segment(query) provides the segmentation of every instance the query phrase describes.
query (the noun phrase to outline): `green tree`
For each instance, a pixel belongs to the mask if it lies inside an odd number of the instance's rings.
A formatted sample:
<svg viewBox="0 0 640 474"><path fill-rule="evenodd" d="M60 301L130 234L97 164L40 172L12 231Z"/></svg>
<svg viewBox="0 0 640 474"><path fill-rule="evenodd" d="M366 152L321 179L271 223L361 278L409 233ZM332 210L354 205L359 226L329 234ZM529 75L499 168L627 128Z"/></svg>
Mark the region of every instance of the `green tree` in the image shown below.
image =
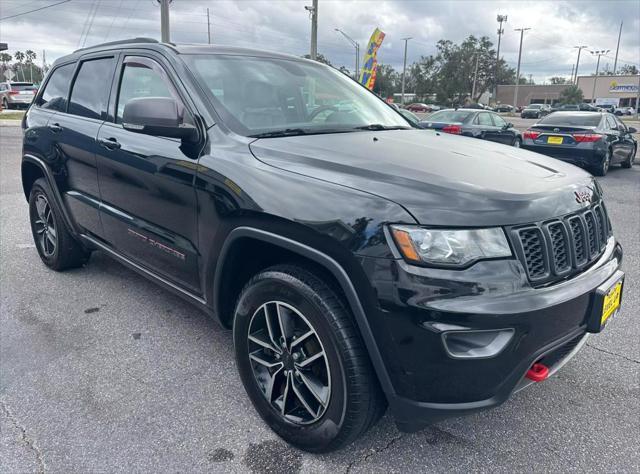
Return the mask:
<svg viewBox="0 0 640 474"><path fill-rule="evenodd" d="M9 53L3 52L1 53L0 54L0 81L4 77L4 73L9 69L9 65L8 64L13 58Z"/></svg>
<svg viewBox="0 0 640 474"><path fill-rule="evenodd" d="M26 61L26 65L28 65L29 66L30 82L33 82L33 65L36 58L36 54L34 51L30 50L26 50L25 53Z"/></svg>
<svg viewBox="0 0 640 474"><path fill-rule="evenodd" d="M571 85L562 91L559 96L560 102L563 104L574 104L583 102L584 99L582 90L576 85Z"/></svg>
<svg viewBox="0 0 640 474"><path fill-rule="evenodd" d="M23 64L22 64L25 58L25 54L21 51L17 51L14 53L14 57L17 62L18 63L14 65L14 70L16 71L16 75L18 76L22 75L22 81L26 80L25 79L24 77Z"/></svg>
<svg viewBox="0 0 640 474"><path fill-rule="evenodd" d="M618 69L618 74L625 75L637 75L640 73L638 69L635 65L630 64L626 64Z"/></svg>
<svg viewBox="0 0 640 474"><path fill-rule="evenodd" d="M375 80L373 91L383 98L393 96L393 93L401 88L401 73L398 73L391 65L378 64L376 70L376 82Z"/></svg>
<svg viewBox="0 0 640 474"><path fill-rule="evenodd" d="M554 76L549 79L549 82L552 84L560 85L561 84L567 84L569 81L564 77L558 76Z"/></svg>
<svg viewBox="0 0 640 474"><path fill-rule="evenodd" d="M319 53L317 53L316 61L320 62L327 65L332 66L331 62L323 54ZM303 57L307 59L311 59L311 58L310 54L305 54Z"/></svg>

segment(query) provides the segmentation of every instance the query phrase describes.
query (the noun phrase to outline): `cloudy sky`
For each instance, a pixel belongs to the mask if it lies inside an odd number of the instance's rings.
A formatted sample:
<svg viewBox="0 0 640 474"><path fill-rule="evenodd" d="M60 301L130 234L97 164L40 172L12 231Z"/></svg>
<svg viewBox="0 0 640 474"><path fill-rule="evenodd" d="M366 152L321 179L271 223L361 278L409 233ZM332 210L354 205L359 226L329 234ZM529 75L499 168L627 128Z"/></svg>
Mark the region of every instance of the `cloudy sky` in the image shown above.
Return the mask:
<svg viewBox="0 0 640 474"><path fill-rule="evenodd" d="M607 63L612 69L620 21L624 21L619 56L619 65L630 63L640 67L640 0L512 1L453 0L447 1L402 0L319 0L319 51L335 65L353 68L355 57L354 48L334 30L340 28L364 46L375 26L381 28L387 35L378 56L380 61L401 69L403 50L401 38L410 36L408 62L433 53L438 40L447 39L457 42L472 34L478 36L487 35L496 43L496 13L508 15L500 55L515 68L517 61L519 35L513 28L526 27L532 28L525 34L521 72L525 76L532 74L535 81L540 83L555 75L569 76L576 57L575 45L586 45L594 49L611 49L610 53L602 60L601 67ZM0 0L0 41L9 43L10 51L32 49L40 55L45 49L48 62L79 47L135 36L159 37L159 9L156 0L72 0L29 14L19 14L57 3L62 0ZM301 55L309 52L310 20L303 6L311 4L311 0L174 0L171 6L172 42L207 42L206 8L210 9L213 42L281 51ZM595 59L583 50L579 72L587 74L595 71Z"/></svg>

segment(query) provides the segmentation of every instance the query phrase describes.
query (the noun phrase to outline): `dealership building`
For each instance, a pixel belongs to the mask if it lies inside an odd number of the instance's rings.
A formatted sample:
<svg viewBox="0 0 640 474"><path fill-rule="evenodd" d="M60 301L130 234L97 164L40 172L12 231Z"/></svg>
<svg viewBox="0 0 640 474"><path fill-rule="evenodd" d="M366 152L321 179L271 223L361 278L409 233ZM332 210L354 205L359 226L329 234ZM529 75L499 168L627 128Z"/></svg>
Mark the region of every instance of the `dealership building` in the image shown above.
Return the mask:
<svg viewBox="0 0 640 474"><path fill-rule="evenodd" d="M621 107L629 106L636 107L638 92L640 85L640 75L618 75L614 76L578 76L577 86L583 91L584 102L591 102L593 97L595 104L611 104ZM520 106L524 106L534 103L543 103L552 104L558 102L562 91L570 85L519 85L517 104L513 104L515 89L515 85L499 85L497 89L496 103Z"/></svg>

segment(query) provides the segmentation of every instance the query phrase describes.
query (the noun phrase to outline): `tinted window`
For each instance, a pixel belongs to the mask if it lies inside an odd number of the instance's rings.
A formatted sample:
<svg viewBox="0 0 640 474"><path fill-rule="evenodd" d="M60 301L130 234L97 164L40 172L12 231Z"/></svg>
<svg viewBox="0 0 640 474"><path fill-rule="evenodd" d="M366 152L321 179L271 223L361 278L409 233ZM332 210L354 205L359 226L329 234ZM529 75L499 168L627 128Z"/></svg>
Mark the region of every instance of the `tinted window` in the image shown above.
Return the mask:
<svg viewBox="0 0 640 474"><path fill-rule="evenodd" d="M607 128L614 130L616 130L618 126L615 119L611 116L607 116L606 118L606 122Z"/></svg>
<svg viewBox="0 0 640 474"><path fill-rule="evenodd" d="M167 82L162 76L159 71L152 69L145 64L134 62L127 62L122 73L118 98L117 111L117 123L121 122L122 117L126 103L132 99L143 97L171 97L176 98Z"/></svg>
<svg viewBox="0 0 640 474"><path fill-rule="evenodd" d="M579 126L590 126L597 127L601 119L601 115L596 113L567 114L559 113L553 113L548 115L537 123L547 125L556 125Z"/></svg>
<svg viewBox="0 0 640 474"><path fill-rule="evenodd" d="M626 131L627 129L626 125L618 118L618 117L614 116L613 117L616 122L618 126L618 129L622 131Z"/></svg>
<svg viewBox="0 0 640 474"><path fill-rule="evenodd" d="M540 109L542 108L542 104L532 104L528 106L525 108L532 109Z"/></svg>
<svg viewBox="0 0 640 474"><path fill-rule="evenodd" d="M496 114L492 114L493 122L494 120L495 125L499 127L503 127L507 125L507 123L503 118Z"/></svg>
<svg viewBox="0 0 640 474"><path fill-rule="evenodd" d="M445 110L434 113L424 120L435 122L463 122L469 118L474 112L466 111Z"/></svg>
<svg viewBox="0 0 640 474"><path fill-rule="evenodd" d="M475 123L479 125L486 126L493 126L493 123L489 114L487 113L479 113L477 117Z"/></svg>
<svg viewBox="0 0 640 474"><path fill-rule="evenodd" d="M104 59L90 60L82 63L73 86L68 113L72 114L95 119L106 119L108 97L114 64L114 58L106 58Z"/></svg>
<svg viewBox="0 0 640 474"><path fill-rule="evenodd" d="M68 64L55 69L52 73L50 78L47 83L42 95L38 103L42 108L60 111L65 111L70 81L76 64Z"/></svg>

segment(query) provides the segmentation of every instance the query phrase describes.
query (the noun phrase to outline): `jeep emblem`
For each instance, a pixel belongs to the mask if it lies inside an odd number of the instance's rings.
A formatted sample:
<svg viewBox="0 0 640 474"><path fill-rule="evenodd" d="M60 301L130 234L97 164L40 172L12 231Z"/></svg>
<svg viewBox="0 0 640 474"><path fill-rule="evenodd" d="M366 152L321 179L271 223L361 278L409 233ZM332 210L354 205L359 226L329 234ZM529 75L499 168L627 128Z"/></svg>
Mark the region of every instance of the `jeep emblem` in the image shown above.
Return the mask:
<svg viewBox="0 0 640 474"><path fill-rule="evenodd" d="M590 191L575 191L574 193L576 198L576 202L581 203L590 203L592 198L592 192Z"/></svg>

